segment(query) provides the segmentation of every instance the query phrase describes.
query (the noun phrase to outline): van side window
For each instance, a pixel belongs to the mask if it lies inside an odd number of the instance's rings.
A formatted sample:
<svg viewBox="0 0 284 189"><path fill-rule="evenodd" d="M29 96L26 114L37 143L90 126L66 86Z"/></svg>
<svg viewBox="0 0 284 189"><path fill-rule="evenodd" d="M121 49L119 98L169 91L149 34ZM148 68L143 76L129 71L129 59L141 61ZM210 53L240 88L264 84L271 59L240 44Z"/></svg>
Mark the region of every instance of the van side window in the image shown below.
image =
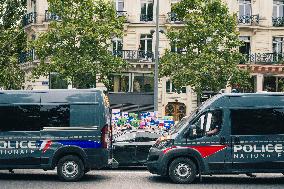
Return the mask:
<svg viewBox="0 0 284 189"><path fill-rule="evenodd" d="M0 131L40 131L44 127L69 127L70 123L70 110L69 105L49 105L45 106L35 105L5 105L0 107Z"/></svg>
<svg viewBox="0 0 284 189"><path fill-rule="evenodd" d="M0 131L36 131L40 130L40 106L38 105L13 105L11 106L0 106Z"/></svg>
<svg viewBox="0 0 284 189"><path fill-rule="evenodd" d="M265 135L284 134L284 109L278 108L265 108L261 109L247 109L231 110L232 135Z"/></svg>
<svg viewBox="0 0 284 189"><path fill-rule="evenodd" d="M70 125L70 106L66 104L62 105L45 105L41 106L40 112L41 120L41 126L44 127L69 127Z"/></svg>
<svg viewBox="0 0 284 189"><path fill-rule="evenodd" d="M222 123L222 111L220 110L214 110L201 115L196 121L196 122L192 124L195 125L196 129L197 138L200 138L206 136L211 136L218 135L221 129Z"/></svg>

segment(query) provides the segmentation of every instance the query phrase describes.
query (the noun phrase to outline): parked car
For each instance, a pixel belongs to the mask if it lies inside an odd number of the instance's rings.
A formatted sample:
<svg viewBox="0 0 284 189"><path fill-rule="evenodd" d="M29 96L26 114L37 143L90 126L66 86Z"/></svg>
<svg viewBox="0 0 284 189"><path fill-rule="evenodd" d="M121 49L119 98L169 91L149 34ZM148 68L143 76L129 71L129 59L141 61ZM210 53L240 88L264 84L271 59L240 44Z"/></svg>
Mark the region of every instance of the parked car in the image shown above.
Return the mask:
<svg viewBox="0 0 284 189"><path fill-rule="evenodd" d="M113 156L115 160L119 163L119 166L141 166L145 165L147 158L149 150L151 147L155 142L161 135L160 133L153 132L141 130L135 130L133 131L126 131L122 133L114 139L113 148Z"/></svg>

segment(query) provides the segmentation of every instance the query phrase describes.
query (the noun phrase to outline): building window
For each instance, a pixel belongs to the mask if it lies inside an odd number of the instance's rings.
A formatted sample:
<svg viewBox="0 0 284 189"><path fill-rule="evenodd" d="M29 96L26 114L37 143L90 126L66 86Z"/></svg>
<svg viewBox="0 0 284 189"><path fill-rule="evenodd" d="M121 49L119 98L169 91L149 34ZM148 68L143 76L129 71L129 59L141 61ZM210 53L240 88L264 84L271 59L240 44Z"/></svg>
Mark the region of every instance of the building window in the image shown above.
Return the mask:
<svg viewBox="0 0 284 189"><path fill-rule="evenodd" d="M284 15L284 1L279 1L279 0L277 1L273 1L273 17L275 18L279 17L283 17Z"/></svg>
<svg viewBox="0 0 284 189"><path fill-rule="evenodd" d="M113 54L117 56L122 57L123 53L122 55L123 45L122 39L118 38L114 38L112 41Z"/></svg>
<svg viewBox="0 0 284 189"><path fill-rule="evenodd" d="M31 0L30 3L30 8L32 11L36 12L36 0ZM33 9L34 10L32 10L32 9Z"/></svg>
<svg viewBox="0 0 284 189"><path fill-rule="evenodd" d="M146 21L144 22L153 21L153 0L141 0L141 10L140 21Z"/></svg>
<svg viewBox="0 0 284 189"><path fill-rule="evenodd" d="M273 37L273 53L280 54L282 54L283 50L283 37Z"/></svg>
<svg viewBox="0 0 284 189"><path fill-rule="evenodd" d="M154 88L154 76L151 74L134 73L133 76L133 92L153 92Z"/></svg>
<svg viewBox="0 0 284 189"><path fill-rule="evenodd" d="M130 88L131 78L129 73L125 73L125 74L116 75L112 75L110 80L111 82L109 89L110 92L130 92Z"/></svg>
<svg viewBox="0 0 284 189"><path fill-rule="evenodd" d="M166 83L166 92L169 93L186 93L186 87L182 87L180 90L176 90L178 89L176 88L171 80L167 80Z"/></svg>
<svg viewBox="0 0 284 189"><path fill-rule="evenodd" d="M116 75L116 74L111 76L109 79L111 84L109 85L108 90L111 92L139 92L153 92L154 88L154 78L153 74L139 73L123 73L125 74Z"/></svg>
<svg viewBox="0 0 284 189"><path fill-rule="evenodd" d="M276 77L272 76L264 76L263 85L263 90L269 92L277 92L276 85Z"/></svg>
<svg viewBox="0 0 284 189"><path fill-rule="evenodd" d="M273 26L284 26L284 2L283 0L279 0L277 1L273 1L273 15L272 20Z"/></svg>
<svg viewBox="0 0 284 189"><path fill-rule="evenodd" d="M142 34L140 38L140 42L139 51L141 57L143 58L152 57L151 54L152 56L152 35L148 34Z"/></svg>
<svg viewBox="0 0 284 189"><path fill-rule="evenodd" d="M171 42L171 52L178 53L186 52L185 51L185 49L180 47L179 44L179 40L173 40L175 41Z"/></svg>
<svg viewBox="0 0 284 189"><path fill-rule="evenodd" d="M251 4L251 0L239 0L239 23L242 24L250 24L255 21L253 15L252 17ZM257 23L258 22L258 18L256 18Z"/></svg>
<svg viewBox="0 0 284 189"><path fill-rule="evenodd" d="M181 21L178 17L176 13L171 10L172 11L168 13L170 23L171 22L180 22ZM172 7L177 3L181 1L179 0L171 0L171 7Z"/></svg>
<svg viewBox="0 0 284 189"><path fill-rule="evenodd" d="M249 55L251 50L250 41L250 37L248 36L240 36L240 40L244 43L243 44L241 47L240 45L239 52L246 55Z"/></svg>
<svg viewBox="0 0 284 189"><path fill-rule="evenodd" d="M239 15L242 16L251 16L251 0L239 0Z"/></svg>
<svg viewBox="0 0 284 189"><path fill-rule="evenodd" d="M120 12L124 11L124 0L116 0L115 3L116 11Z"/></svg>

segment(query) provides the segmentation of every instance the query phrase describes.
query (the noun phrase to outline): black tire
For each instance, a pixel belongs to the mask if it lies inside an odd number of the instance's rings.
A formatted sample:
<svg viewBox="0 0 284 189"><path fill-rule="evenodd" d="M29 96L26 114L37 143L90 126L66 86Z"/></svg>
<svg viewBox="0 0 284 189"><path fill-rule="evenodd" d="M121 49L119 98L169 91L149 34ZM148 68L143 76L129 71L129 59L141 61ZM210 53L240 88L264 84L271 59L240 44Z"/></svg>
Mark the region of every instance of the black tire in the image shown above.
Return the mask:
<svg viewBox="0 0 284 189"><path fill-rule="evenodd" d="M66 156L65 156L58 161L57 168L57 173L60 179L60 180L68 182L74 182L79 180L84 176L85 172L85 170L84 165L82 161L79 157L72 155L68 155Z"/></svg>
<svg viewBox="0 0 284 189"><path fill-rule="evenodd" d="M171 163L169 166L169 176L171 180L175 183L180 184L192 183L196 178L196 174L197 170L195 163L190 160L191 159L185 158L178 158L171 162Z"/></svg>

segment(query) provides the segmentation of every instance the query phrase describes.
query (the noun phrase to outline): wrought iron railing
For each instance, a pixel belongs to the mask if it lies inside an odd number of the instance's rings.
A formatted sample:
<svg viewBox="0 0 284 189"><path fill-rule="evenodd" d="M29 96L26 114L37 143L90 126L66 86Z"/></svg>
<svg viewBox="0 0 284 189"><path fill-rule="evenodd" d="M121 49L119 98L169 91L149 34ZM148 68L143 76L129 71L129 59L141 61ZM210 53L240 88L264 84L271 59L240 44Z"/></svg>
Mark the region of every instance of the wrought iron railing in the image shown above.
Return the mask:
<svg viewBox="0 0 284 189"><path fill-rule="evenodd" d="M243 64L284 64L284 54L282 53L253 53L245 55L246 57L245 61L240 63Z"/></svg>
<svg viewBox="0 0 284 189"><path fill-rule="evenodd" d="M35 12L30 12L32 13L28 13L23 16L22 21L24 26L26 26L30 24L38 22L37 21L37 13Z"/></svg>
<svg viewBox="0 0 284 189"><path fill-rule="evenodd" d="M120 17L126 17L127 15L127 11L115 11L117 12L117 16Z"/></svg>
<svg viewBox="0 0 284 189"><path fill-rule="evenodd" d="M168 15L168 22L180 23L183 22L180 18L179 20L177 13L171 12L167 13Z"/></svg>
<svg viewBox="0 0 284 189"><path fill-rule="evenodd" d="M20 53L19 60L18 60L20 64L26 63L27 62L31 62L35 60L36 60L36 56L35 51L36 50L33 49L23 52Z"/></svg>
<svg viewBox="0 0 284 189"><path fill-rule="evenodd" d="M259 15L241 15L240 17L239 15L238 22L240 24L255 25L259 24Z"/></svg>
<svg viewBox="0 0 284 189"><path fill-rule="evenodd" d="M284 25L284 17L272 17L272 20L273 26L278 27L283 27Z"/></svg>
<svg viewBox="0 0 284 189"><path fill-rule="evenodd" d="M124 59L124 60L133 61L139 61L137 62L146 61L154 61L154 56L153 52L146 51L140 50L117 50L112 52L114 56L120 57Z"/></svg>
<svg viewBox="0 0 284 189"><path fill-rule="evenodd" d="M61 17L57 15L54 13L52 13L47 10L45 12L45 22L53 21L57 21L61 20Z"/></svg>
<svg viewBox="0 0 284 189"><path fill-rule="evenodd" d="M141 14L140 17L140 21L148 22L149 21L153 21L153 15L143 14Z"/></svg>

